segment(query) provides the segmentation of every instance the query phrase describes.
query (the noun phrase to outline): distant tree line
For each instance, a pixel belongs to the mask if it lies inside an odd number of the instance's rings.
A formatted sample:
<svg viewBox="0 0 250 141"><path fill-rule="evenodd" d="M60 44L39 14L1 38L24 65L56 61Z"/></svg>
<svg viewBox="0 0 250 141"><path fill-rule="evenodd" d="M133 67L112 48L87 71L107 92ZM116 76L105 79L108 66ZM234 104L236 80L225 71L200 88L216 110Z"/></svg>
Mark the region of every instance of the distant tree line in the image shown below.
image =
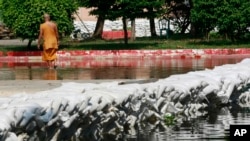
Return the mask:
<svg viewBox="0 0 250 141"><path fill-rule="evenodd" d="M83 7L92 8L90 14L97 17L96 27L93 34L95 38L101 37L105 20L107 19L112 20L121 19L123 22L123 28L125 32L125 43L128 43L127 28L127 21L131 19L131 28L133 31L135 24L135 18L148 18L150 25L151 36L157 36L155 28L155 23L154 19L163 17L168 18L175 27L175 33L185 34L190 32L193 36L209 38L209 33L214 30L227 39L236 40L250 39L249 29L250 27L250 0L49 0L51 1L43 0L11 0L7 1L0 0L0 17L7 26L14 31L15 35L24 39L28 39L31 41L37 38L38 35L39 25L42 21L42 17L43 13L47 12L51 14L52 20L56 21L59 27L60 33L67 35L71 33L73 29L73 19L72 15L77 11L78 7Z"/></svg>
<svg viewBox="0 0 250 141"><path fill-rule="evenodd" d="M209 39L209 32L213 30L216 30L227 39L231 39L232 41L239 40L245 40L250 38L250 1L248 0L192 0L193 2L193 7L191 10L191 19L192 23L195 28L195 30L196 34L200 34L204 36L208 39Z"/></svg>
<svg viewBox="0 0 250 141"><path fill-rule="evenodd" d="M123 28L125 32L125 43L127 43L127 20L131 20L133 24L136 18L148 18L150 22L150 26L151 34L152 36L156 36L155 25L154 19L157 17L160 17L164 10L163 5L164 7L165 0L79 0L80 5L84 7L91 8L95 8L89 13L92 15L96 15L98 19L97 22L95 30L93 36L96 37L101 37L102 32L105 20L105 19L114 20L121 18L123 22ZM132 28L133 30L133 26L132 24Z"/></svg>
<svg viewBox="0 0 250 141"><path fill-rule="evenodd" d="M150 22L150 30L152 36L156 36L154 19L156 18L165 17L171 20L171 22L175 27L176 31L173 32L183 34L187 33L191 33L193 36L204 37L209 40L209 33L213 30L217 31L221 35L227 39L236 40L249 39L250 35L249 33L250 23L250 0L182 0L79 0L81 6L91 8L95 8L89 13L98 17L97 25L93 37L100 37L101 35L105 19L113 20L119 18L125 19L129 19L132 21L136 18L148 18Z"/></svg>

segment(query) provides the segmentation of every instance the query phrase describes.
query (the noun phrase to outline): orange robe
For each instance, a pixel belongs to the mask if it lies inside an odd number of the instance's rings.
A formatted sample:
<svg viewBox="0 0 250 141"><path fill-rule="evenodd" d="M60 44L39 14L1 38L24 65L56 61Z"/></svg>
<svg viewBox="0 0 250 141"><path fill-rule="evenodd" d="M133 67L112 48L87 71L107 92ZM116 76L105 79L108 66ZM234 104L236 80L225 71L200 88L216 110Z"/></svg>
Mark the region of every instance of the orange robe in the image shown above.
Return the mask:
<svg viewBox="0 0 250 141"><path fill-rule="evenodd" d="M58 49L57 35L55 34L57 34L55 30L49 25L45 23L44 23L40 25L40 29L42 30L44 43L43 44L43 50L42 57L43 61L52 61L56 59L57 59L56 53Z"/></svg>

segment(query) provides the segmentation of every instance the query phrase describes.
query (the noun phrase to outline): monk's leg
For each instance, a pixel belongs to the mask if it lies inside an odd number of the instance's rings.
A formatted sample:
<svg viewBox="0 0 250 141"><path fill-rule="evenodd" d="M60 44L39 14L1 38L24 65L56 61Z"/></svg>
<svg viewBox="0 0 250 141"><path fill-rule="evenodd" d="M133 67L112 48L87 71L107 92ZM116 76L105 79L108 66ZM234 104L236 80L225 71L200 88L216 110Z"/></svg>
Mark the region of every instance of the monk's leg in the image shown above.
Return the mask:
<svg viewBox="0 0 250 141"><path fill-rule="evenodd" d="M54 66L53 63L53 60L50 60L49 63L49 67L51 70Z"/></svg>
<svg viewBox="0 0 250 141"><path fill-rule="evenodd" d="M48 59L46 62L47 66L48 69L50 67Z"/></svg>
<svg viewBox="0 0 250 141"><path fill-rule="evenodd" d="M57 49L52 48L48 48L50 49L44 50L43 55L43 60L46 60L47 62L48 67L49 69L56 68L56 62L55 62L57 58L56 53Z"/></svg>
<svg viewBox="0 0 250 141"><path fill-rule="evenodd" d="M58 60L56 59L52 61L53 67L56 68L57 68L56 61Z"/></svg>

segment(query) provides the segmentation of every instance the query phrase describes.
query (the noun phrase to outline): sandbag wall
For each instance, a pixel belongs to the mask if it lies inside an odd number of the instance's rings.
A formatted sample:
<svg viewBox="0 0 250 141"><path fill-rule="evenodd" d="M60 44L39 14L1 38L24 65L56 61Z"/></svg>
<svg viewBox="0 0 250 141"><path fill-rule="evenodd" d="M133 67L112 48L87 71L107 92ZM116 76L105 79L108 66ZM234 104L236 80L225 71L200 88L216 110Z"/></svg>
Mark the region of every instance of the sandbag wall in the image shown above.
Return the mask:
<svg viewBox="0 0 250 141"><path fill-rule="evenodd" d="M231 102L239 102L243 104L248 104L250 100L249 86L250 70L250 59L245 59L241 63L216 67L212 70L207 69L203 71L190 72L186 74L173 75L168 78L149 83L131 83L109 82L98 84L87 83L83 84L79 83L63 83L61 87L46 91L40 92L30 95L22 93L7 97L0 97L0 140L38 140L42 141L49 140L69 140L73 138L83 138L87 136L95 138L101 138L105 134L115 134L138 127L145 122L150 122L153 124L161 124L164 128L164 115L175 115L176 118L185 115L193 118L206 113L206 109L211 105L216 105L227 104ZM181 123L181 118L175 120Z"/></svg>

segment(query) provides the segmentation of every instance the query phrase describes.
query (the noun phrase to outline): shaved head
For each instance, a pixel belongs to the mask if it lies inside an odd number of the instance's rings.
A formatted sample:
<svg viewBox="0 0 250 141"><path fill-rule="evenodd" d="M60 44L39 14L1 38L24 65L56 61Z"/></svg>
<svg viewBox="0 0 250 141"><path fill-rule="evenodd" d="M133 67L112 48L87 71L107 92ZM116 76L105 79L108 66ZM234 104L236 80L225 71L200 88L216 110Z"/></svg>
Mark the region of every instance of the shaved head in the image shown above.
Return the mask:
<svg viewBox="0 0 250 141"><path fill-rule="evenodd" d="M44 14L44 19L47 21L51 20L50 19L50 15L47 13Z"/></svg>

